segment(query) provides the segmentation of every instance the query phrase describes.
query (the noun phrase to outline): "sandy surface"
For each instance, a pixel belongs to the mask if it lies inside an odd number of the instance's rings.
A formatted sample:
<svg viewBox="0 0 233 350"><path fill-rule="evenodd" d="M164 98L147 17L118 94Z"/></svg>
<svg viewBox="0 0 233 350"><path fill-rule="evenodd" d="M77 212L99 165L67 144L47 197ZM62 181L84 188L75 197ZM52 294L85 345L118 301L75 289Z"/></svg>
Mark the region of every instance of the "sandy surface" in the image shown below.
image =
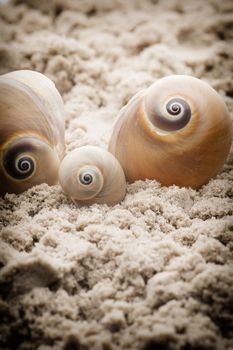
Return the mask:
<svg viewBox="0 0 233 350"><path fill-rule="evenodd" d="M194 350L233 349L233 265L232 261L233 241L233 204L232 200L233 168L233 151L222 172L199 191L175 187L165 188L155 181L137 182L128 186L125 201L111 208L106 205L95 205L88 207L75 207L63 193L59 185L51 187L44 184L31 189L21 195L6 195L5 199L0 199L1 253L0 349L39 350L59 349L70 350L160 350L173 349ZM102 0L56 1L28 1L0 7L0 73L22 68L38 70L54 80L64 99L65 109L67 151L86 144L97 145L106 148L112 126L120 108L137 92L161 77L171 74L191 74L208 82L222 95L231 112L233 111L233 51L233 32L232 1L145 1Z"/></svg>

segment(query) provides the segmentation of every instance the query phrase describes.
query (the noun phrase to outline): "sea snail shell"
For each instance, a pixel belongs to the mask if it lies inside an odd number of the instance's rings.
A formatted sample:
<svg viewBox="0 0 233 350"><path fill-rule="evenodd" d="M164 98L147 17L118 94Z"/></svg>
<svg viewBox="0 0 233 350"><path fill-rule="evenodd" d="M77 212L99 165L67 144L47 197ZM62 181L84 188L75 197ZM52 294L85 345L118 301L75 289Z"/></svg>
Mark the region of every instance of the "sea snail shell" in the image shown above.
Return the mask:
<svg viewBox="0 0 233 350"><path fill-rule="evenodd" d="M223 166L230 149L232 134L231 118L223 101L216 91L203 81L189 76L176 75L163 78L154 83L147 89L140 92L132 98L122 110L114 128L109 144L109 150L120 162L126 175L126 179L130 182L141 179L156 179L164 186L174 185L198 188L207 183L210 178L214 177Z"/></svg>
<svg viewBox="0 0 233 350"><path fill-rule="evenodd" d="M66 155L61 163L59 171L59 181L65 193L77 204L89 205L95 203L113 205L119 202L124 198L126 190L126 182L124 173L118 161L112 154L105 150L94 146L83 146L72 151Z"/></svg>
<svg viewBox="0 0 233 350"><path fill-rule="evenodd" d="M53 82L41 73L28 70L18 70L0 76L0 195L7 193L19 193L35 185L45 182L51 185L55 184L58 180L58 171L60 162L64 155L65 150L64 129L63 101Z"/></svg>

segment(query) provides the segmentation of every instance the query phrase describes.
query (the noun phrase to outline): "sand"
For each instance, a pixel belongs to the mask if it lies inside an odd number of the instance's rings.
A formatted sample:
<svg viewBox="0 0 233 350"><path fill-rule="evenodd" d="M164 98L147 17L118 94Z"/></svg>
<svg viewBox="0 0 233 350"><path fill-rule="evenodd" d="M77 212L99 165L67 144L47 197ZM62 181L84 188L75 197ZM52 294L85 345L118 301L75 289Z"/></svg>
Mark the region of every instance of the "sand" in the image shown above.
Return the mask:
<svg viewBox="0 0 233 350"><path fill-rule="evenodd" d="M76 207L63 193L60 186L39 185L20 195L8 194L0 202L0 267L0 349L39 350L116 350L233 349L233 201L233 149L222 171L206 185L197 190L172 186L167 188L154 181L139 181L127 186L127 195L121 203L112 207L96 204L89 207ZM45 74L55 82L65 102L65 112L67 152L82 145L96 145L106 148L113 124L121 107L139 90L148 86L157 79L170 74L189 74L202 79L215 88L224 99L230 111L233 112L233 30L232 1L221 0L197 1L115 0L43 1L29 0L0 5L0 74L17 69L34 69Z"/></svg>

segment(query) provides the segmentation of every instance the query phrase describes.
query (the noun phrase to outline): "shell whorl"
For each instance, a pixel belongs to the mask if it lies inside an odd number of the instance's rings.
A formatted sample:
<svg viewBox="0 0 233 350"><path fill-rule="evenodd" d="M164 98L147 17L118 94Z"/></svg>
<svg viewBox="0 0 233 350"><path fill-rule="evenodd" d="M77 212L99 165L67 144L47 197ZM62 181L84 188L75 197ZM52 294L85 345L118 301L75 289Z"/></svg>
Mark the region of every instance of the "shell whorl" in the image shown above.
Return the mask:
<svg viewBox="0 0 233 350"><path fill-rule="evenodd" d="M0 195L4 195L6 193L20 193L31 187L42 183L46 183L50 185L57 183L58 179L58 168L59 170L60 159L56 151L44 140L39 137L24 135L26 136L21 135L11 140L0 149L1 156L0 169L0 176L1 182L0 191Z"/></svg>
<svg viewBox="0 0 233 350"><path fill-rule="evenodd" d="M149 88L138 94L122 110L113 130L109 145L109 150L120 162L126 175L126 179L130 182L141 179L155 179L167 186L175 184L179 186L198 188L209 181L222 168L230 149L232 134L231 118L221 97L206 83L196 78L178 75L163 78L152 84Z"/></svg>
<svg viewBox="0 0 233 350"><path fill-rule="evenodd" d="M3 167L5 171L5 174L13 179L17 180L21 180L28 179L35 173L37 166L36 160L34 156L33 155L32 149L26 145L23 145L25 146L20 148L15 152L14 148L9 149L6 153L3 158Z"/></svg>
<svg viewBox="0 0 233 350"><path fill-rule="evenodd" d="M58 179L58 170L59 164L65 153L63 102L60 95L52 81L39 72L25 71L16 71L0 76L0 180L1 186L0 191L0 195L4 195L7 192L12 192L19 193L34 185L45 182L51 185L56 183Z"/></svg>
<svg viewBox="0 0 233 350"><path fill-rule="evenodd" d="M64 157L59 170L59 181L65 193L76 203L87 205L95 203L105 203L110 205L114 205L123 199L126 189L126 185L124 173L118 161L107 151L98 147L92 146L84 146L70 152Z"/></svg>
<svg viewBox="0 0 233 350"><path fill-rule="evenodd" d="M78 169L76 179L78 194L76 198L79 200L88 200L94 197L99 194L103 187L104 181L103 175L100 170L97 166L90 164L92 165L85 165Z"/></svg>
<svg viewBox="0 0 233 350"><path fill-rule="evenodd" d="M165 131L175 131L179 130L183 128L187 125L191 118L192 114L192 110L190 104L182 97L178 96L172 97L165 101L161 106L156 103L153 98L153 94L148 92L148 96L145 97L144 103L147 116L151 123L159 129Z"/></svg>

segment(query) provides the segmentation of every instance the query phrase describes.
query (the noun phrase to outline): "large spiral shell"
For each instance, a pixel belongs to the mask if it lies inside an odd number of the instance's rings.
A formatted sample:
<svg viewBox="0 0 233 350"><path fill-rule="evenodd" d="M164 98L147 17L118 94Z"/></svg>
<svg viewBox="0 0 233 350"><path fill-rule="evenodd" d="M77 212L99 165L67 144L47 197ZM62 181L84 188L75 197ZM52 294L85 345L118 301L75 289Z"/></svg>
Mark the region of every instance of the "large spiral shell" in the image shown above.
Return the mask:
<svg viewBox="0 0 233 350"><path fill-rule="evenodd" d="M107 151L98 147L92 146L83 146L72 151L66 155L61 163L59 174L59 181L65 193L77 204L89 205L95 203L113 205L119 202L124 198L126 190L126 183L124 173L119 163L115 157Z"/></svg>
<svg viewBox="0 0 233 350"><path fill-rule="evenodd" d="M58 181L58 170L60 162L64 155L65 150L64 131L64 120L63 101L53 82L41 73L27 70L21 70L8 73L4 75L0 76L0 195L7 193L19 193L33 186L44 182L53 185Z"/></svg>
<svg viewBox="0 0 233 350"><path fill-rule="evenodd" d="M232 122L228 111L221 97L206 83L196 78L188 76L176 75L163 78L154 83L147 89L140 92L130 100L128 104L123 108L115 125L109 144L109 150L120 162L126 175L126 179L130 182L141 179L155 179L167 186L174 185L198 188L205 184L221 170L229 152L232 138Z"/></svg>

